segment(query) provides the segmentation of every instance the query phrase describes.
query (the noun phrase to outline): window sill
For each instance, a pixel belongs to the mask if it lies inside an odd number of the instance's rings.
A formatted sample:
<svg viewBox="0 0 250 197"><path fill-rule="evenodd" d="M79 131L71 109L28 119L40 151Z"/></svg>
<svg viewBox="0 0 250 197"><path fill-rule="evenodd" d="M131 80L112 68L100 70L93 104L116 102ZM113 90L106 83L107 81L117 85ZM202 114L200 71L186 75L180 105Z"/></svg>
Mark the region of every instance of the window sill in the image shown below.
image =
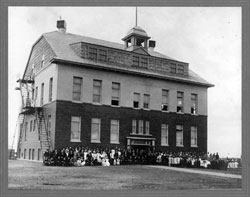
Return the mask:
<svg viewBox="0 0 250 197"><path fill-rule="evenodd" d="M161 144L161 146L169 146L169 144Z"/></svg>
<svg viewBox="0 0 250 197"><path fill-rule="evenodd" d="M184 145L176 145L176 147L184 147Z"/></svg>
<svg viewBox="0 0 250 197"><path fill-rule="evenodd" d="M150 111L152 109L147 108L143 108L143 110Z"/></svg>
<svg viewBox="0 0 250 197"><path fill-rule="evenodd" d="M169 113L171 111L168 111L160 110L165 113Z"/></svg>
<svg viewBox="0 0 250 197"><path fill-rule="evenodd" d="M191 113L192 116L198 116L198 114L193 114Z"/></svg>
<svg viewBox="0 0 250 197"><path fill-rule="evenodd" d="M130 133L130 135L139 136L152 136L152 134L140 134L134 133Z"/></svg>
<svg viewBox="0 0 250 197"><path fill-rule="evenodd" d="M79 101L72 100L72 103L79 103L79 104L83 102Z"/></svg>
<svg viewBox="0 0 250 197"><path fill-rule="evenodd" d="M101 141L91 141L91 143L101 143Z"/></svg>
<svg viewBox="0 0 250 197"><path fill-rule="evenodd" d="M70 140L70 142L81 142L81 140Z"/></svg>
<svg viewBox="0 0 250 197"><path fill-rule="evenodd" d="M175 112L178 114L184 114L184 112Z"/></svg>
<svg viewBox="0 0 250 197"><path fill-rule="evenodd" d="M191 145L191 147L198 148L198 146L196 145Z"/></svg>
<svg viewBox="0 0 250 197"><path fill-rule="evenodd" d="M117 107L118 108L122 106L117 105L109 105L112 107Z"/></svg>
<svg viewBox="0 0 250 197"><path fill-rule="evenodd" d="M93 105L96 105L101 106L102 104L103 103L92 102Z"/></svg>

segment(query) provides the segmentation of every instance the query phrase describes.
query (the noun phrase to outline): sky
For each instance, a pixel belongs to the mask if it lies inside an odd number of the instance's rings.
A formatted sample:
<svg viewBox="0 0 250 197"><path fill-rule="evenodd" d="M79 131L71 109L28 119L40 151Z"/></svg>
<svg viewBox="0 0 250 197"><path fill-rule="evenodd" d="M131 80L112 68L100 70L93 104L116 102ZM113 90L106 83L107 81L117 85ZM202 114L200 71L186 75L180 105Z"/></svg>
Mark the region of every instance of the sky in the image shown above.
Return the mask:
<svg viewBox="0 0 250 197"><path fill-rule="evenodd" d="M208 89L208 152L214 153L218 152L222 156L237 157L241 157L241 39L241 7L138 7L138 26L142 27L152 39L156 41L155 51L162 53L175 59L189 63L189 68L211 83L216 86ZM91 37L123 44L122 39L131 28L135 26L135 7L9 7L8 39L9 47L8 67L9 81L9 101L8 105L9 109L9 136L8 140L9 148L13 147L16 148L16 143L18 135L17 128L17 118L20 111L21 101L20 92L15 90L18 85L15 81L22 76L24 72L32 46L39 37L44 33L56 30L56 21L61 18L67 21L67 32Z"/></svg>

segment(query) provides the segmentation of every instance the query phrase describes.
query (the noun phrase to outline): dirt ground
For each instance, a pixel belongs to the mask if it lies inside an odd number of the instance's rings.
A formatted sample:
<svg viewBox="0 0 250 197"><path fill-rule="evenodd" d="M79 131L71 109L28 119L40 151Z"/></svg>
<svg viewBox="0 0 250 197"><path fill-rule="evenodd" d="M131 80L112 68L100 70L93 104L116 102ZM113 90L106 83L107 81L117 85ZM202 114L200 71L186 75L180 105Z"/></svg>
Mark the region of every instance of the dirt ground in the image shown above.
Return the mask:
<svg viewBox="0 0 250 197"><path fill-rule="evenodd" d="M97 166L73 167L62 167L44 166L41 164L43 163L19 160L9 160L8 179L9 189L82 189L87 190L91 189L96 190L124 189L129 190L177 190L183 189L187 190L196 189L240 189L242 184L241 179L219 177L208 175L187 173L164 169L151 168L148 166L137 165L117 166L111 166L107 167Z"/></svg>

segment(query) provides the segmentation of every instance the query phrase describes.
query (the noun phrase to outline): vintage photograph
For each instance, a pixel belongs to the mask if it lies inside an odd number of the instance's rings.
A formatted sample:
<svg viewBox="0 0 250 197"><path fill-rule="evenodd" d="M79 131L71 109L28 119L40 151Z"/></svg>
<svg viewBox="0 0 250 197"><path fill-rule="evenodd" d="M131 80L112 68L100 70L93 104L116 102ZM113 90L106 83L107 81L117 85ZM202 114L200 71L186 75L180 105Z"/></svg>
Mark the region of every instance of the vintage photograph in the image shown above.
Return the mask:
<svg viewBox="0 0 250 197"><path fill-rule="evenodd" d="M242 103L241 93L242 55L242 12L241 7L66 7L26 7L10 6L8 10L8 115L8 189L13 190L129 190L150 191L163 190L229 190L242 188L242 119L241 115Z"/></svg>

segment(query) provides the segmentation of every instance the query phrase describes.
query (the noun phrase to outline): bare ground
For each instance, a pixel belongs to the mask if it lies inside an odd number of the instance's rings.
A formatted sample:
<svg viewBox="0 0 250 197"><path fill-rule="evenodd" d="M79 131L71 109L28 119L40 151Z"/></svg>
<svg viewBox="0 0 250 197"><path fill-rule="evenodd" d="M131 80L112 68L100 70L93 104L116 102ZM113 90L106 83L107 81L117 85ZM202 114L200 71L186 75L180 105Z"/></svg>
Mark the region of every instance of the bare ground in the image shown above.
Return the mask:
<svg viewBox="0 0 250 197"><path fill-rule="evenodd" d="M9 160L9 167L8 171L9 179L9 189L82 189L87 190L91 189L96 190L124 189L129 190L165 190L172 189L170 190L191 189L240 189L242 184L241 179L227 178L201 174L195 174L163 169L151 168L148 166L134 165L105 167L99 166L71 167L63 167L43 166L42 163L19 160Z"/></svg>

